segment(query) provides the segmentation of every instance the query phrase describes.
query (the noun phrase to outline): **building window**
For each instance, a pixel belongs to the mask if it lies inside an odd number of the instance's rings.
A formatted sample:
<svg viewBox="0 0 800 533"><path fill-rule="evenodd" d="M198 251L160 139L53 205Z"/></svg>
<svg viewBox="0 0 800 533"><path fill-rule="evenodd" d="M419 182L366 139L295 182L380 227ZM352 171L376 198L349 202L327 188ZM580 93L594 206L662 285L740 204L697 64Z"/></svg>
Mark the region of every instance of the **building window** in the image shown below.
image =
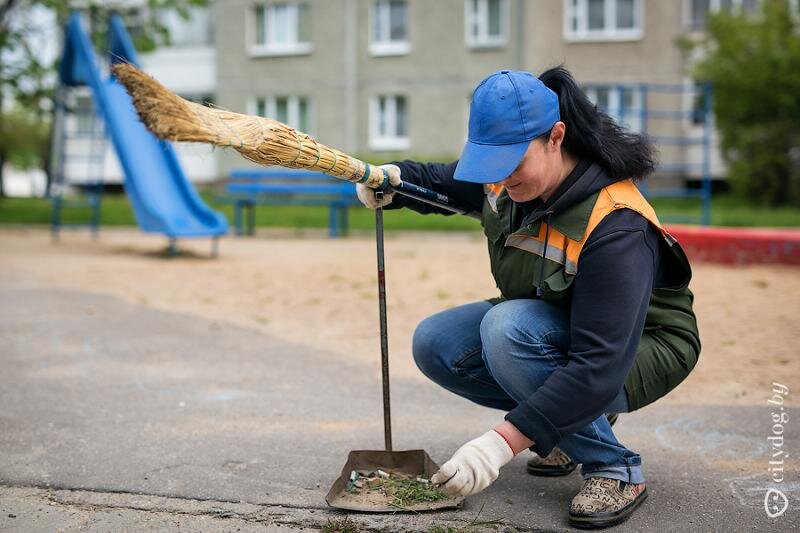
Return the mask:
<svg viewBox="0 0 800 533"><path fill-rule="evenodd" d="M408 132L408 109L406 97L399 95L380 95L372 99L370 109L370 125L369 148L375 150L405 150L410 148L410 140Z"/></svg>
<svg viewBox="0 0 800 533"><path fill-rule="evenodd" d="M297 96L271 96L255 98L252 102L250 113L282 122L304 133L311 133L310 106L308 98Z"/></svg>
<svg viewBox="0 0 800 533"><path fill-rule="evenodd" d="M465 38L468 46L474 48L498 47L506 45L508 38L508 0L465 0Z"/></svg>
<svg viewBox="0 0 800 533"><path fill-rule="evenodd" d="M690 0L689 28L693 30L701 30L705 29L709 12L729 11L742 12L748 14L753 14L759 6L761 0Z"/></svg>
<svg viewBox="0 0 800 533"><path fill-rule="evenodd" d="M169 46L188 46L209 45L213 44L213 30L211 14L208 7L192 7L187 11L185 19L178 11L171 9L156 10L156 17L159 23L168 30Z"/></svg>
<svg viewBox="0 0 800 533"><path fill-rule="evenodd" d="M593 85L584 87L587 97L602 111L608 114L619 124L633 131L642 131L642 101L640 91L635 87L630 87L603 85Z"/></svg>
<svg viewBox="0 0 800 533"><path fill-rule="evenodd" d="M372 37L369 47L370 53L375 56L388 55L401 55L410 53L410 44L408 38L408 2L404 0L374 0L372 11Z"/></svg>
<svg viewBox="0 0 800 533"><path fill-rule="evenodd" d="M76 126L75 131L76 135L82 137L87 137L93 135L96 129L96 125L95 108L91 96L76 96L74 108Z"/></svg>
<svg viewBox="0 0 800 533"><path fill-rule="evenodd" d="M643 37L643 0L564 0L564 33L567 41L598 40L637 40Z"/></svg>
<svg viewBox="0 0 800 533"><path fill-rule="evenodd" d="M710 0L691 0L691 9L689 25L691 29L701 29L705 28L707 18L707 14L710 8Z"/></svg>
<svg viewBox="0 0 800 533"><path fill-rule="evenodd" d="M310 8L308 3L285 3L258 4L254 9L254 39L250 51L251 55L260 56L290 55L309 54L313 49L310 37Z"/></svg>

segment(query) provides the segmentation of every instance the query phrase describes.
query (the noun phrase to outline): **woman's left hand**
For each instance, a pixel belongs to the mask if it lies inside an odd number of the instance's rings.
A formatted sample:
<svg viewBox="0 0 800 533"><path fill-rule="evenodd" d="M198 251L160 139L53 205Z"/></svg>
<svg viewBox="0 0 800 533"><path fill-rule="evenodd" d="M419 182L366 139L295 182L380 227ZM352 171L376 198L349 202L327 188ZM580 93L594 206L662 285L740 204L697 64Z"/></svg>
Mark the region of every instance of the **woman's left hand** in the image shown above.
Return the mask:
<svg viewBox="0 0 800 533"><path fill-rule="evenodd" d="M431 479L431 483L438 486L447 493L454 496L467 496L478 493L495 481L499 474L499 469L511 460L515 455L505 438L496 431L492 430L479 437L467 443L457 450L451 459L445 463Z"/></svg>

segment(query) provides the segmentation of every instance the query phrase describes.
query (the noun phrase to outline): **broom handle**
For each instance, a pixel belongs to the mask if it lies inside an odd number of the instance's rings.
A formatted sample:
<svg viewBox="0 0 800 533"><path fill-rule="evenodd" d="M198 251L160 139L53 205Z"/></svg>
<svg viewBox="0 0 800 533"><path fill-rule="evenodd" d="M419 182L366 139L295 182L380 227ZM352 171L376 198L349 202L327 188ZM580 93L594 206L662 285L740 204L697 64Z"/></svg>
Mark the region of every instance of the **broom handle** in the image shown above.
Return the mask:
<svg viewBox="0 0 800 533"><path fill-rule="evenodd" d="M402 182L397 186L390 189L400 194L458 214L469 216L476 219L481 219L480 214L473 211L468 211L454 204L449 197L426 188L407 182Z"/></svg>
<svg viewBox="0 0 800 533"><path fill-rule="evenodd" d="M392 438L390 396L389 364L388 353L388 339L386 293L384 251L383 211L380 207L375 210L378 277L378 288L381 358L383 407L385 450L389 452L393 451ZM378 192L375 197L380 198L384 193Z"/></svg>
<svg viewBox="0 0 800 533"><path fill-rule="evenodd" d="M351 168L364 169L363 175L360 171L341 175L325 172L335 178L356 183L363 183L375 190L376 194L387 192L396 192L400 194L454 213L472 217L477 219L481 218L479 213L467 210L459 206L448 196L412 183L401 181L396 187L390 184L387 172L378 166L363 162L346 154L341 154L352 159L353 164Z"/></svg>

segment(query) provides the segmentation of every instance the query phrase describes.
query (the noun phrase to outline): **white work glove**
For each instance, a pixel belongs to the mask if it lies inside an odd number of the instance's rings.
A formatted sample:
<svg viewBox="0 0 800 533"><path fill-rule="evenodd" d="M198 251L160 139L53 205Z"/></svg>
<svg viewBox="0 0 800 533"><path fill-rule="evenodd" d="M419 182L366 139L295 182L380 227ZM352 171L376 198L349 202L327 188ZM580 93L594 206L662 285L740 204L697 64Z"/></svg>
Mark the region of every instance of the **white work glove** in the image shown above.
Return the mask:
<svg viewBox="0 0 800 533"><path fill-rule="evenodd" d="M357 195L360 201L367 207L373 209L380 207L384 207L391 202L395 193L393 192L385 192L382 199L378 201L375 196L375 190L359 183L356 186ZM388 175L390 185L397 186L401 183L401 172L399 166L388 164L378 167L385 171Z"/></svg>
<svg viewBox="0 0 800 533"><path fill-rule="evenodd" d="M468 496L478 493L495 481L499 474L499 469L511 460L514 456L512 449L498 432L492 430L479 437L465 444L457 450L451 459L444 464L436 474L431 478L431 482L452 496Z"/></svg>

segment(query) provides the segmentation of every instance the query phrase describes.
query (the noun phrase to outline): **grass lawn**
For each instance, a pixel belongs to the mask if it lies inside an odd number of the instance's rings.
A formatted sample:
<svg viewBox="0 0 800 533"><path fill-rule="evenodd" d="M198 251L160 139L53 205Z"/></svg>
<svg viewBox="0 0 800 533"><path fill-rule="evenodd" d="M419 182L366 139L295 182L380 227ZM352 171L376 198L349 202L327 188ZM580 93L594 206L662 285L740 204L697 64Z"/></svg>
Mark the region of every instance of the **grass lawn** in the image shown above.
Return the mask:
<svg viewBox="0 0 800 533"><path fill-rule="evenodd" d="M771 227L800 227L800 209L787 207L775 208L749 206L729 195L715 196L712 202L712 224L722 226ZM328 224L328 207L276 206L260 206L256 211L256 224L260 227L326 228ZM387 211L385 218L386 230L431 230L452 231L479 229L479 223L475 220L460 216L423 216L409 210ZM35 198L0 198L0 223L30 224L49 225L52 214L51 204L47 199ZM101 215L101 224L111 226L134 226L136 222L126 196L118 194L103 196ZM668 224L671 217L700 216L700 201L689 199L658 198L651 201L659 215ZM374 227L374 214L365 208L353 207L350 211L350 228L367 230ZM89 221L89 208L64 209L63 222L78 222ZM216 202L213 194L204 193L203 197L211 207L222 212L232 221L233 210L231 205Z"/></svg>

